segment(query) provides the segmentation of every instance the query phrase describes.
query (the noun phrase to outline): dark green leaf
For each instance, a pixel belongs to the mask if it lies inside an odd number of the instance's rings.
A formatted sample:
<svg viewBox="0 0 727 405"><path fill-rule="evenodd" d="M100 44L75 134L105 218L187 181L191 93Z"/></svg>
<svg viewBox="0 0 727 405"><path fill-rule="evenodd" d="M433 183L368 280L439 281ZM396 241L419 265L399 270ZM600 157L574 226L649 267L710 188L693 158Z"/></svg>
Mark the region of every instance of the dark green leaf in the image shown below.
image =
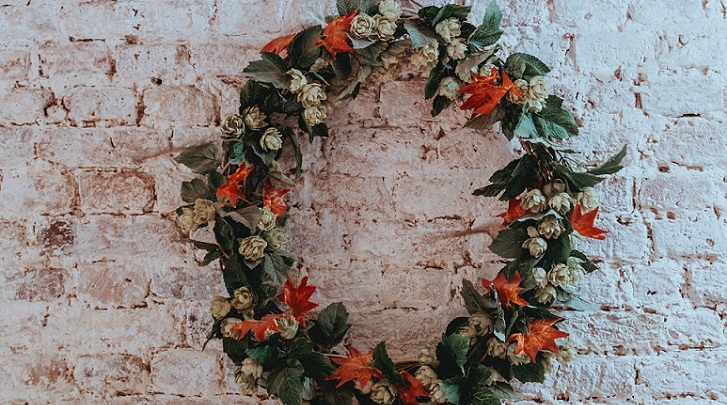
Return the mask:
<svg viewBox="0 0 727 405"><path fill-rule="evenodd" d="M438 13L434 18L432 22L434 26L435 25L442 21L452 17L456 18L462 21L466 20L472 7L466 6L448 4L441 8Z"/></svg>
<svg viewBox="0 0 727 405"><path fill-rule="evenodd" d="M548 310L550 309L544 307L528 306L524 309L527 316L537 319L553 319L559 317Z"/></svg>
<svg viewBox="0 0 727 405"><path fill-rule="evenodd" d="M287 405L302 405L304 387L301 378L304 373L304 368L298 360L293 359L289 359L283 367L271 371L266 381L268 392L280 398L283 403Z"/></svg>
<svg viewBox="0 0 727 405"><path fill-rule="evenodd" d="M267 284L262 284L258 289L258 298L259 302L258 306L264 306L270 300L278 295L278 288L274 286Z"/></svg>
<svg viewBox="0 0 727 405"><path fill-rule="evenodd" d="M404 381L400 374L398 373L394 364L386 350L386 344L382 341L375 347L372 360L375 367L380 370L387 379L398 386L404 385Z"/></svg>
<svg viewBox="0 0 727 405"><path fill-rule="evenodd" d="M265 273L274 285L281 285L288 279L289 271L295 261L290 258L286 257L279 254L279 250L265 255L263 262L263 269Z"/></svg>
<svg viewBox="0 0 727 405"><path fill-rule="evenodd" d="M429 99L435 96L437 92L440 83L444 77L447 68L440 61L430 73L428 80L425 86L425 98Z"/></svg>
<svg viewBox="0 0 727 405"><path fill-rule="evenodd" d="M472 393L472 405L500 405L501 403L500 399L487 385L480 384L475 387Z"/></svg>
<svg viewBox="0 0 727 405"><path fill-rule="evenodd" d="M493 0L488 6L482 23L469 38L467 42L471 45L482 48L495 44L504 32L500 28L502 14L495 0Z"/></svg>
<svg viewBox="0 0 727 405"><path fill-rule="evenodd" d="M460 405L461 395L461 391L460 386L464 381L464 377L456 377L443 381L439 383L441 388L449 403L456 405Z"/></svg>
<svg viewBox="0 0 727 405"><path fill-rule="evenodd" d="M504 258L519 258L523 251L522 245L528 238L527 232L521 228L514 228L512 229L506 229L499 232L498 235L489 247L492 252Z"/></svg>
<svg viewBox="0 0 727 405"><path fill-rule="evenodd" d="M243 225L248 228L252 232L254 232L259 222L261 215L261 211L259 207L255 206L250 206L242 208L232 211L226 212L223 217L231 219Z"/></svg>
<svg viewBox="0 0 727 405"><path fill-rule="evenodd" d="M186 239L182 239L178 240L178 242L185 243L189 243L195 246L196 248L204 250L209 252L214 251L219 251L218 246L215 244L203 242L185 238Z"/></svg>
<svg viewBox="0 0 727 405"><path fill-rule="evenodd" d="M623 160L626 155L627 149L627 145L624 145L621 151L617 154L613 156L600 166L595 168L589 169L588 173L596 175L604 175L613 174L624 168L621 164Z"/></svg>
<svg viewBox="0 0 727 405"><path fill-rule="evenodd" d="M225 261L223 273L223 277L226 289L232 295L235 290L242 287L248 286L249 284L248 280L240 264L241 258L236 254Z"/></svg>
<svg viewBox="0 0 727 405"><path fill-rule="evenodd" d="M307 353L299 356L298 358L305 369L305 374L319 382L323 381L337 369L332 363L329 358L319 353Z"/></svg>
<svg viewBox="0 0 727 405"><path fill-rule="evenodd" d="M303 337L299 337L292 340L287 343L287 348L290 355L297 358L302 355L307 354L311 354L313 350L313 343L309 340Z"/></svg>
<svg viewBox="0 0 727 405"><path fill-rule="evenodd" d="M595 186L604 180L604 178L585 172L574 172L567 166L563 164L557 164L555 165L557 173L561 175L563 179L568 182L572 192L578 192L586 188Z"/></svg>
<svg viewBox="0 0 727 405"><path fill-rule="evenodd" d="M235 364L239 365L244 359L248 357L246 353L247 348L249 343L249 338L245 337L241 339L227 338L223 338L223 350L230 358Z"/></svg>
<svg viewBox="0 0 727 405"><path fill-rule="evenodd" d="M202 174L206 174L210 172L215 171L220 164L218 147L211 143L189 148L173 159L178 163L183 165L189 168L196 173Z"/></svg>
<svg viewBox="0 0 727 405"><path fill-rule="evenodd" d="M468 279L463 279L463 284L461 294L465 304L465 306L470 314L474 314L480 312L485 313L495 307L494 303L485 298L483 295L477 292L473 284Z"/></svg>
<svg viewBox="0 0 727 405"><path fill-rule="evenodd" d="M495 197L497 196L506 188L506 184L498 183L496 184L491 184L483 188L477 189L472 194L476 196Z"/></svg>
<svg viewBox="0 0 727 405"><path fill-rule="evenodd" d="M194 203L197 199L201 199L214 200L214 195L210 191L209 187L200 179L194 179L190 181L182 183L181 192L181 196L183 201L189 203Z"/></svg>
<svg viewBox="0 0 727 405"><path fill-rule="evenodd" d="M264 366L271 362L272 360L276 359L278 352L276 348L271 344L260 344L255 347L251 347L246 350L246 354L251 358Z"/></svg>
<svg viewBox="0 0 727 405"><path fill-rule="evenodd" d="M439 13L441 9L440 8L440 7L433 6L430 6L422 8L418 11L419 18L420 17L431 24L434 19Z"/></svg>
<svg viewBox="0 0 727 405"><path fill-rule="evenodd" d="M340 343L343 339L351 326L348 322L349 315L345 307L342 303L332 303L320 312L313 326L309 331L310 336L313 341L324 348L330 348Z"/></svg>
<svg viewBox="0 0 727 405"><path fill-rule="evenodd" d="M544 370L544 361L534 363L530 363L512 367L512 371L514 378L515 378L522 382L535 382L542 383L544 380L545 371Z"/></svg>
<svg viewBox="0 0 727 405"><path fill-rule="evenodd" d="M270 88L263 84L254 80L249 80L245 85L241 91L240 96L240 112L246 108L252 106L256 105L262 102L266 97L269 93Z"/></svg>
<svg viewBox="0 0 727 405"><path fill-rule="evenodd" d="M340 82L344 82L349 79L352 73L352 68L351 61L349 53L340 53L334 61L332 61L332 67L337 78Z"/></svg>
<svg viewBox="0 0 727 405"><path fill-rule="evenodd" d="M268 52L262 53L262 59L257 61L250 62L243 72L247 77L260 82L268 83L275 87L283 90L287 89L286 76L287 67L281 57L276 54Z"/></svg>
<svg viewBox="0 0 727 405"><path fill-rule="evenodd" d="M542 110L533 116L533 120L541 136L559 139L565 139L570 136L574 136L578 134L578 126L572 114L561 107L563 101L558 97L552 95L548 97Z"/></svg>
<svg viewBox="0 0 727 405"><path fill-rule="evenodd" d="M598 267L594 264L591 261L586 255L581 252L577 250L573 250L570 252L570 256L581 260L582 262L580 264L587 273L590 273L598 270Z"/></svg>
<svg viewBox="0 0 727 405"><path fill-rule="evenodd" d="M600 308L598 305L583 299L571 293L567 292L563 290L559 290L557 296L558 301L562 303L572 309L578 311L596 311Z"/></svg>
<svg viewBox="0 0 727 405"><path fill-rule="evenodd" d="M337 0L337 10L340 16L344 16L355 10L359 10L365 13L369 13L369 0Z"/></svg>
<svg viewBox="0 0 727 405"><path fill-rule="evenodd" d="M520 119L514 131L514 135L519 138L522 139L536 138L538 136L538 132L533 121L532 115L529 113L525 113L520 116Z"/></svg>
<svg viewBox="0 0 727 405"><path fill-rule="evenodd" d="M463 367L466 362L470 339L458 334L452 334L448 336L443 334L442 340L438 346L437 351L437 357L443 362L453 361L458 367L460 374L464 374L464 369Z"/></svg>
<svg viewBox="0 0 727 405"><path fill-rule="evenodd" d="M320 47L316 46L315 43L320 37L322 30L321 26L318 25L307 28L296 35L288 48L288 55L293 67L303 70L310 68L320 55Z"/></svg>
<svg viewBox="0 0 727 405"><path fill-rule="evenodd" d="M209 251L204 257L201 263L199 264L202 266L206 266L215 261L223 257L222 253L218 250L214 251Z"/></svg>
<svg viewBox="0 0 727 405"><path fill-rule="evenodd" d="M529 187L534 187L537 183L540 177L536 158L526 154L519 162L515 169L512 173L511 178L507 185L506 190L500 198L500 200L505 201L509 200L518 196Z"/></svg>
<svg viewBox="0 0 727 405"><path fill-rule="evenodd" d="M452 102L449 98L442 96L436 96L433 101L432 116L434 117L438 115L445 109L450 106Z"/></svg>
<svg viewBox="0 0 727 405"><path fill-rule="evenodd" d="M570 255L571 249L570 238L566 237L568 236L564 234L557 239L551 239L548 243L548 247L549 259L556 263L565 263Z"/></svg>
<svg viewBox="0 0 727 405"><path fill-rule="evenodd" d="M302 154L298 140L297 135L290 130L286 130L285 133L290 140L294 150L296 165L296 174L295 179L298 180L302 174L302 164L303 160Z"/></svg>
<svg viewBox="0 0 727 405"><path fill-rule="evenodd" d="M415 20L407 20L404 24L404 26L407 31L412 42L412 47L417 48L425 46L430 43L437 42L436 33L430 27L426 26Z"/></svg>
<svg viewBox="0 0 727 405"><path fill-rule="evenodd" d="M528 81L535 76L544 76L551 71L544 63L537 58L531 55L523 53L513 53L507 59L505 65L505 70L515 79L520 79L522 78Z"/></svg>
<svg viewBox="0 0 727 405"><path fill-rule="evenodd" d="M510 162L506 167L495 172L493 174L489 179L490 182L495 183L507 183L510 179L514 171L519 165L522 159L523 158L517 159Z"/></svg>
<svg viewBox="0 0 727 405"><path fill-rule="evenodd" d="M225 253L229 256L234 250L235 236L232 227L222 218L218 219L220 220L215 221L214 232L218 243Z"/></svg>

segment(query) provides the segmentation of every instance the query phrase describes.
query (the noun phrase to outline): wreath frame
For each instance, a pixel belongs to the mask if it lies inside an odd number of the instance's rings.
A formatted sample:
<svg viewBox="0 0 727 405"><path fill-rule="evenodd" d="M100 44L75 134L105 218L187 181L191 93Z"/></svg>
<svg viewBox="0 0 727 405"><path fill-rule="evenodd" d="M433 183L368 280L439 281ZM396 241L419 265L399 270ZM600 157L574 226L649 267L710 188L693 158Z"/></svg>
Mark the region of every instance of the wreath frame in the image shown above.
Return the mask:
<svg viewBox="0 0 727 405"><path fill-rule="evenodd" d="M542 382L552 360L567 361L573 357L573 348L558 342L569 335L555 326L564 319L551 311L566 308L581 310L594 307L576 295L572 284L598 268L575 245L578 235L604 240L606 231L593 225L598 209L594 186L621 169L626 147L598 167L585 168L561 142L579 133L576 122L544 78L551 69L534 56L517 52L502 60L498 55L502 13L494 0L489 5L479 27L467 21L471 7L458 5L430 6L406 16L395 0L337 0L338 17L329 19L327 27L316 26L273 40L261 50L261 60L250 63L243 71L249 79L240 93L240 112L222 122L222 150L214 142L189 148L174 159L203 177L182 183L181 196L185 204L176 210L186 234L208 226L214 234L214 243L185 238L181 240L207 252L200 265L218 261L229 297L215 297L209 306L214 322L208 341L221 338L224 351L236 365L235 380L245 395L261 386L288 405L314 404L347 405L355 398L361 404L412 405L427 401L465 405L499 404L502 399L517 399L509 381ZM482 279L484 294L466 279L460 293L469 316L452 319L439 342L422 350L416 361L395 364L388 355L384 341L365 354L348 345L348 358L335 353L351 326L343 303L334 303L320 311L315 320L306 315L319 305L309 301L316 288L304 277L297 285L287 276L297 259L285 249L286 195L294 183L277 162L285 146L293 148L296 162L295 181L300 177L303 158L295 131L289 125L291 117L297 117L300 131L309 135L309 141L329 135L324 119L343 100L356 97L365 79L391 80L401 72L400 57L411 48L413 65L429 72L423 95L432 101L433 117L466 95L470 95L459 108L474 111L466 126L476 130L488 129L497 123L508 140L518 139L525 154L491 176L490 184L472 193L509 202L507 211L501 215L504 228L489 246L491 251L510 261L493 280Z"/></svg>

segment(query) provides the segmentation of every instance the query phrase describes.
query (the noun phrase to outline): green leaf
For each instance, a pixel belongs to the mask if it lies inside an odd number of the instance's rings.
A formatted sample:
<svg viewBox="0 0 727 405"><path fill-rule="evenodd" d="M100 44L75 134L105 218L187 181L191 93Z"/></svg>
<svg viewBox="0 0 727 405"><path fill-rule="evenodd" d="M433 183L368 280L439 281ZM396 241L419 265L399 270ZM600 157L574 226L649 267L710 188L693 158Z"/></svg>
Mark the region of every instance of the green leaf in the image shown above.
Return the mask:
<svg viewBox="0 0 727 405"><path fill-rule="evenodd" d="M337 78L340 82L344 82L349 79L352 73L352 68L351 61L349 53L340 53L335 60L333 60L331 65Z"/></svg>
<svg viewBox="0 0 727 405"><path fill-rule="evenodd" d="M504 258L510 258L514 259L519 258L523 250L522 245L528 238L526 230L522 228L514 228L512 229L506 229L499 232L498 235L489 247L492 252Z"/></svg>
<svg viewBox="0 0 727 405"><path fill-rule="evenodd" d="M257 346L246 349L246 354L251 358L264 366L269 363L277 357L277 349L271 344L261 344Z"/></svg>
<svg viewBox="0 0 727 405"><path fill-rule="evenodd" d="M549 309L545 307L535 306L529 306L524 308L526 315L532 318L539 319L553 319L559 317L552 313Z"/></svg>
<svg viewBox="0 0 727 405"><path fill-rule="evenodd" d="M351 326L348 322L349 315L345 307L342 303L332 303L320 312L309 332L311 339L319 345L327 349L337 345L342 341Z"/></svg>
<svg viewBox="0 0 727 405"><path fill-rule="evenodd" d="M537 183L540 177L536 158L529 155L527 155L520 159L512 174L505 191L499 200L506 201L518 196L529 187L534 187Z"/></svg>
<svg viewBox="0 0 727 405"><path fill-rule="evenodd" d="M596 304L583 299L571 293L561 290L557 293L557 299L562 303L572 309L578 311L598 311L600 308L600 306Z"/></svg>
<svg viewBox="0 0 727 405"><path fill-rule="evenodd" d="M418 48L423 47L433 42L437 42L436 33L430 27L426 26L415 20L407 20L404 24L404 26L407 31L412 42L412 48Z"/></svg>
<svg viewBox="0 0 727 405"><path fill-rule="evenodd" d="M355 10L359 10L365 13L369 13L369 0L337 0L337 9L340 16L344 16Z"/></svg>
<svg viewBox="0 0 727 405"><path fill-rule="evenodd" d="M496 184L491 184L483 188L476 189L472 194L476 196L495 197L497 196L506 188L506 184L498 183Z"/></svg>
<svg viewBox="0 0 727 405"><path fill-rule="evenodd" d="M309 354L313 352L313 343L309 340L303 337L299 337L287 342L287 347L288 353L292 356L297 358L302 355Z"/></svg>
<svg viewBox="0 0 727 405"><path fill-rule="evenodd" d="M480 312L485 313L495 307L494 303L484 298L483 295L477 292L473 284L468 279L463 279L463 284L461 294L465 304L465 306L470 314L474 314Z"/></svg>
<svg viewBox="0 0 727 405"><path fill-rule="evenodd" d="M235 290L242 287L248 286L249 282L240 264L240 257L236 254L225 261L223 272L223 278L226 289L232 295Z"/></svg>
<svg viewBox="0 0 727 405"><path fill-rule="evenodd" d="M514 131L514 135L519 138L522 139L536 138L538 136L538 132L533 121L532 115L529 113L525 113L520 116L520 119Z"/></svg>
<svg viewBox="0 0 727 405"><path fill-rule="evenodd" d="M495 0L493 0L488 6L482 23L467 40L467 43L478 48L483 48L495 44L503 34L503 32L500 28L502 17L502 13Z"/></svg>
<svg viewBox="0 0 727 405"><path fill-rule="evenodd" d="M506 383L502 382L498 382L489 386L490 390L497 395L500 399L505 400L520 400L521 398L515 393L510 385Z"/></svg>
<svg viewBox="0 0 727 405"><path fill-rule="evenodd" d="M491 50L491 51L468 55L465 59L459 61L455 69L455 73L457 77L461 79L470 78L472 73L475 68L488 59L493 56L495 49Z"/></svg>
<svg viewBox="0 0 727 405"><path fill-rule="evenodd" d="M449 98L442 96L436 96L433 101L432 116L435 117L441 113L445 109L450 106L452 102Z"/></svg>
<svg viewBox="0 0 727 405"><path fill-rule="evenodd" d="M501 405L501 400L488 386L480 384L476 386L472 393L472 405Z"/></svg>
<svg viewBox="0 0 727 405"><path fill-rule="evenodd" d="M540 361L535 363L530 363L512 367L512 371L514 378L515 378L522 382L536 382L540 383L544 382L545 376L544 366L544 362Z"/></svg>
<svg viewBox="0 0 727 405"><path fill-rule="evenodd" d="M277 88L287 90L286 77L287 66L281 57L276 54L268 52L266 52L262 54L262 59L257 61L250 62L243 72L247 77L260 82L268 83Z"/></svg>
<svg viewBox="0 0 727 405"><path fill-rule="evenodd" d="M178 163L183 165L189 168L196 173L205 174L216 170L220 166L219 151L216 145L210 143L189 148L173 159Z"/></svg>
<svg viewBox="0 0 727 405"><path fill-rule="evenodd" d="M263 260L263 269L265 273L275 285L282 285L288 278L290 269L294 263L294 259L292 257L280 255L279 250L272 253L266 254Z"/></svg>
<svg viewBox="0 0 727 405"><path fill-rule="evenodd" d="M563 164L555 164L556 172L562 176L562 178L568 182L572 192L579 192L585 188L592 187L602 182L604 178L585 172L574 172L567 166Z"/></svg>
<svg viewBox="0 0 727 405"><path fill-rule="evenodd" d="M316 46L315 43L320 37L322 30L321 25L317 25L305 29L297 34L288 48L288 55L293 67L303 70L306 70L311 67L320 55L320 47Z"/></svg>
<svg viewBox="0 0 727 405"><path fill-rule="evenodd" d="M250 206L232 211L227 212L222 215L223 217L231 219L243 225L248 228L251 232L255 232L261 216L261 211L259 207L255 206Z"/></svg>
<svg viewBox="0 0 727 405"><path fill-rule="evenodd" d="M571 250L571 246L570 239L567 234L563 234L557 239L548 241L548 248L549 258L555 263L565 263L570 255Z"/></svg>
<svg viewBox="0 0 727 405"><path fill-rule="evenodd" d="M507 73L514 79L524 79L528 81L535 76L544 76L551 71L544 63L534 56L523 53L514 53L509 56L506 61L504 66Z"/></svg>
<svg viewBox="0 0 727 405"><path fill-rule="evenodd" d="M451 334L450 336L443 335L441 343L438 346L437 355L439 359L440 352L439 347L443 348L446 355L441 357L447 358L448 356L459 367L461 374L465 373L463 367L466 362L470 339L458 334Z"/></svg>
<svg viewBox="0 0 727 405"><path fill-rule="evenodd" d="M331 374L337 369L330 360L329 358L322 354L318 353L307 353L298 356L298 358L305 370L305 374L319 382L323 382Z"/></svg>
<svg viewBox="0 0 727 405"><path fill-rule="evenodd" d="M435 25L442 21L452 17L456 18L462 21L466 20L472 7L468 6L455 5L449 4L451 5L446 5L440 9L438 14L433 18L432 24Z"/></svg>
<svg viewBox="0 0 727 405"><path fill-rule="evenodd" d="M439 383L440 386L449 403L456 405L460 404L461 397L460 386L463 383L464 379L463 377L456 377L443 381Z"/></svg>
<svg viewBox="0 0 727 405"><path fill-rule="evenodd" d="M514 171L519 165L523 158L518 158L520 159L515 159L510 162L505 168L498 170L490 176L489 181L493 183L507 183L510 179Z"/></svg>
<svg viewBox="0 0 727 405"><path fill-rule="evenodd" d="M577 250L573 250L570 252L570 256L581 260L582 262L580 264L587 273L590 273L598 270L598 267L594 264L591 261L585 254Z"/></svg>
<svg viewBox="0 0 727 405"><path fill-rule="evenodd" d="M229 255L233 253L234 249L235 236L232 227L222 218L218 219L220 220L215 221L214 231L217 241L224 252Z"/></svg>
<svg viewBox="0 0 727 405"><path fill-rule="evenodd" d="M387 353L386 348L386 343L382 341L375 347L372 360L375 367L381 371L386 378L397 386L401 386L405 384L403 379L397 371L393 362Z"/></svg>
<svg viewBox="0 0 727 405"><path fill-rule="evenodd" d="M302 168L303 158L302 154L298 140L297 135L293 133L294 132L286 128L285 134L290 140L294 150L296 165L296 174L295 179L297 180L301 177L302 173Z"/></svg>
<svg viewBox="0 0 727 405"><path fill-rule="evenodd" d="M301 378L304 373L304 369L302 365L298 360L293 359L289 359L282 368L272 370L266 380L268 392L280 398L283 403L287 405L302 405L304 387Z"/></svg>
<svg viewBox="0 0 727 405"><path fill-rule="evenodd" d="M190 243L196 247L196 248L204 250L209 252L214 251L219 251L219 247L215 244L203 242L185 238L186 239L181 239L177 240L177 242L186 243Z"/></svg>
<svg viewBox="0 0 727 405"><path fill-rule="evenodd" d="M604 163L601 166L594 168L588 170L588 173L596 175L605 175L614 174L624 168L621 164L623 160L626 155L627 149L627 145L624 145L621 151L617 154L611 157Z"/></svg>
<svg viewBox="0 0 727 405"><path fill-rule="evenodd" d="M223 257L222 253L218 250L216 251L209 251L204 257L201 263L199 264L202 266L206 266L215 261Z"/></svg>
<svg viewBox="0 0 727 405"><path fill-rule="evenodd" d="M240 112L246 108L261 103L266 97L269 94L270 88L263 84L254 80L248 80L240 93Z"/></svg>
<svg viewBox="0 0 727 405"><path fill-rule="evenodd" d="M201 199L214 200L214 196L207 185L200 179L194 179L190 181L182 183L181 192L181 196L183 201L189 203L194 203L197 199Z"/></svg>
<svg viewBox="0 0 727 405"><path fill-rule="evenodd" d="M430 23L431 23L438 14L442 8L434 6L429 6L420 9L417 14L420 17L426 21Z"/></svg>
<svg viewBox="0 0 727 405"><path fill-rule="evenodd" d="M274 286L267 284L263 284L257 289L259 302L258 306L263 306L267 304L267 302L278 295L278 288Z"/></svg>
<svg viewBox="0 0 727 405"><path fill-rule="evenodd" d="M534 115L533 119L540 135L545 138L547 137L559 139L565 139L570 136L574 136L578 134L578 126L572 114L561 107L563 101L559 97L552 95L548 97L542 110Z"/></svg>
<svg viewBox="0 0 727 405"><path fill-rule="evenodd" d="M430 99L436 95L438 88L440 83L444 77L447 68L440 61L430 73L428 80L425 86L425 98Z"/></svg>
<svg viewBox="0 0 727 405"><path fill-rule="evenodd" d="M246 350L249 344L249 339L245 337L241 339L227 338L223 338L223 352L227 354L234 363L238 365L247 357Z"/></svg>

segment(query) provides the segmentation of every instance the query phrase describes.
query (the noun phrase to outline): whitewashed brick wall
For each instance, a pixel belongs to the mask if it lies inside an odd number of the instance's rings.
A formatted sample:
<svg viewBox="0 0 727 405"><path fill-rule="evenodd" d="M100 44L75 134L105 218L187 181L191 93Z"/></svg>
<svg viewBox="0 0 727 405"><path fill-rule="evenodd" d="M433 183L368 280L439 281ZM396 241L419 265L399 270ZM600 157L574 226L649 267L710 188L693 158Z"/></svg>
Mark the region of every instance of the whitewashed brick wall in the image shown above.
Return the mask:
<svg viewBox="0 0 727 405"><path fill-rule="evenodd" d="M320 21L334 10L333 0L0 0L0 403L222 404L258 402L239 396L218 343L200 351L209 323L206 300L223 290L217 267L198 268L190 249L172 241L181 235L174 215L180 183L193 175L170 161L177 149L217 138L216 124L235 110L242 69L269 39ZM629 143L628 168L603 186L603 225L611 231L608 241L588 244L584 250L601 259L601 271L581 282L584 295L604 308L598 313L568 313L566 327L581 355L576 362L560 368L542 385L520 386L526 403L592 402L597 403L727 403L727 246L726 203L727 3L721 0L499 0L505 14L505 48L537 54L552 67L556 91L566 98L583 129L575 144L590 159L599 161ZM291 250L303 257L301 271L320 287L315 297L321 304L342 300L352 312L351 342L363 350L386 338L397 359L411 358L424 343L438 336L449 319L463 312L456 294L462 278L491 277L502 264L486 247L500 224L494 217L504 205L469 193L519 152L500 135L461 130L466 114L452 110L433 120L422 97L423 78L408 72L398 82L366 86L358 100L343 107L331 118L332 137L305 148L305 174L293 197ZM474 16L481 16L487 1L474 1ZM486 232L460 235L475 228Z"/></svg>

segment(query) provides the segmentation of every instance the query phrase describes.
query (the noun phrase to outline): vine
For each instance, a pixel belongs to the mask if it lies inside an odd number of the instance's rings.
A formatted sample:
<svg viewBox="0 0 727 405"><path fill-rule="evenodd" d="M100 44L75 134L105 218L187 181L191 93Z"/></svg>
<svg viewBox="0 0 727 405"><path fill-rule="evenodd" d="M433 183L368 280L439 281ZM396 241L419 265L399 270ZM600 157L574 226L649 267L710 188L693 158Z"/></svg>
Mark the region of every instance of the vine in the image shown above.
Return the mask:
<svg viewBox="0 0 727 405"><path fill-rule="evenodd" d="M214 235L214 243L187 238L183 240L206 252L202 266L218 260L229 297L214 297L210 307L214 321L210 339L222 339L223 350L237 366L235 378L242 392L248 394L261 386L287 404L351 404L354 397L360 404L414 404L427 401L458 404L499 404L501 399L516 398L509 381L542 382L554 359L565 362L575 355L559 325L563 318L558 309L587 309L593 305L577 297L574 287L581 277L598 269L576 246L580 236L604 240L606 231L593 226L598 210L598 198L592 187L620 169L626 148L600 166L588 168L576 161L574 151L561 147L562 140L578 134L578 125L559 97L550 94L549 67L532 55L517 52L503 59L498 56L502 14L494 0L488 7L479 27L467 21L471 7L456 5L423 7L414 15L405 15L396 1L338 0L339 17L330 19L326 27L316 26L273 40L262 49L261 60L251 62L243 71L249 79L241 91L239 114L227 118L221 126L222 141L190 148L174 159L202 176L182 184L181 197L186 204L176 211L187 234L209 227ZM301 174L302 158L297 134L288 118L297 118L298 129L311 140L329 135L325 120L342 101L356 97L364 80L389 81L399 76L406 54L417 69L429 73L423 96L432 100L433 117L463 98L460 109L473 111L467 127L482 131L497 123L508 140L518 138L525 154L491 176L489 185L474 191L475 196L497 197L509 205L502 215L504 225L489 249L509 261L493 280L482 279L482 291L465 279L460 293L469 316L452 319L440 340L422 350L417 361L396 364L389 358L384 341L366 353L347 346L348 356L337 354L349 328L348 315L343 303L332 303L311 319L309 312L319 306L309 300L317 287L308 284L307 276L295 284L288 276L296 258L282 247L289 241L285 232L287 204L284 198ZM296 163L293 179L278 161L285 146L293 149Z"/></svg>

